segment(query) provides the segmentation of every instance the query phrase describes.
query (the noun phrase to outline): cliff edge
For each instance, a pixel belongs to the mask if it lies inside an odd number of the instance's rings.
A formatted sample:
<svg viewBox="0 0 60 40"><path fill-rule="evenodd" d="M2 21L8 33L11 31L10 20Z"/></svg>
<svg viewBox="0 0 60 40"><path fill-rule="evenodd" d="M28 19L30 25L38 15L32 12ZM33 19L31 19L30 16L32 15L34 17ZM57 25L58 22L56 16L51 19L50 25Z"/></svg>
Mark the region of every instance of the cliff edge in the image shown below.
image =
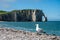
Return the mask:
<svg viewBox="0 0 60 40"><path fill-rule="evenodd" d="M9 21L22 22L42 22L42 17L46 18L45 19L46 22L47 20L47 18L44 14L42 10L36 9L24 9L22 10L14 10L10 12L0 11L0 21ZM5 13L4 14L4 12L5 12Z"/></svg>

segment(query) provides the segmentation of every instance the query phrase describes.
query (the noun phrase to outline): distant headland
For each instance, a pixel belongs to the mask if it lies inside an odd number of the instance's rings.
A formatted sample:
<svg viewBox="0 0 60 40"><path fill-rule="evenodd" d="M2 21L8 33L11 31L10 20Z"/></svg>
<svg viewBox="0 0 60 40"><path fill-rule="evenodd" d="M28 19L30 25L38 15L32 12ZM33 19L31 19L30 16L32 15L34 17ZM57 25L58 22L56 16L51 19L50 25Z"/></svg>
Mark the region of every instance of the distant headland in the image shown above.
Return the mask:
<svg viewBox="0 0 60 40"><path fill-rule="evenodd" d="M0 10L0 21L7 21L20 22L42 22L42 17L44 17L46 23L47 19L47 18L44 14L42 10L38 9L24 9L22 10L13 10L9 12Z"/></svg>

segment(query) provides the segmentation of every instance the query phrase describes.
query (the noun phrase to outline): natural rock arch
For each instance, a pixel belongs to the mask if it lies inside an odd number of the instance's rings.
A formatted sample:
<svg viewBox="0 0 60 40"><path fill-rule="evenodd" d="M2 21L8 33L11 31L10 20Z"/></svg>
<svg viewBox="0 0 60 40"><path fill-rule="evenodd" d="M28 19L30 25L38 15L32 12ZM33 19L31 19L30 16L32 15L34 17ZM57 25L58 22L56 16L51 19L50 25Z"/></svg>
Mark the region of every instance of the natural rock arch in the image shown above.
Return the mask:
<svg viewBox="0 0 60 40"><path fill-rule="evenodd" d="M47 18L44 14L42 10L36 9L25 9L21 10L16 10L9 12L6 14L4 14L0 15L0 20L5 21L14 21L17 22L15 21L24 22L42 22L42 16L44 16L46 22L47 20Z"/></svg>

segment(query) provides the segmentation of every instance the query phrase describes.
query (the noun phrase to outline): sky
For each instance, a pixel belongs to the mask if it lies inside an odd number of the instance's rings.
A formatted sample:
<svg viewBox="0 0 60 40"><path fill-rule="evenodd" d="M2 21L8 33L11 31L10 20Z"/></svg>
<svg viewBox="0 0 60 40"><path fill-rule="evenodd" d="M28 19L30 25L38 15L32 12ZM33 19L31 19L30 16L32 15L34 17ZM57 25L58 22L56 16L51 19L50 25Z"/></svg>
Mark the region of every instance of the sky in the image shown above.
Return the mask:
<svg viewBox="0 0 60 40"><path fill-rule="evenodd" d="M60 0L0 0L0 10L9 11L15 10L28 9L38 9L43 10L44 13L47 17L49 22L50 21L60 21Z"/></svg>

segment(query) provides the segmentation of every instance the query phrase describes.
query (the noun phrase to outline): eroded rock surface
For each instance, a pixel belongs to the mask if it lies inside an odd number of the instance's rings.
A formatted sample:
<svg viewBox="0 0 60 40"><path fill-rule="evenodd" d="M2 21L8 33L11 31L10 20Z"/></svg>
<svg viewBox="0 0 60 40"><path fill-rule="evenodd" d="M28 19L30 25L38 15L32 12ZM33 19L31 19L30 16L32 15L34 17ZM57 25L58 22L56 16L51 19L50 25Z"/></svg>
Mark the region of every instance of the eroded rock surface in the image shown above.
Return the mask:
<svg viewBox="0 0 60 40"><path fill-rule="evenodd" d="M19 21L24 22L31 22L29 21L34 22L42 22L42 18L44 15L45 21L47 21L47 17L45 15L42 10L38 9L24 9L22 10L16 10L9 12L8 12L5 14L0 14L0 21L17 21L21 22Z"/></svg>

